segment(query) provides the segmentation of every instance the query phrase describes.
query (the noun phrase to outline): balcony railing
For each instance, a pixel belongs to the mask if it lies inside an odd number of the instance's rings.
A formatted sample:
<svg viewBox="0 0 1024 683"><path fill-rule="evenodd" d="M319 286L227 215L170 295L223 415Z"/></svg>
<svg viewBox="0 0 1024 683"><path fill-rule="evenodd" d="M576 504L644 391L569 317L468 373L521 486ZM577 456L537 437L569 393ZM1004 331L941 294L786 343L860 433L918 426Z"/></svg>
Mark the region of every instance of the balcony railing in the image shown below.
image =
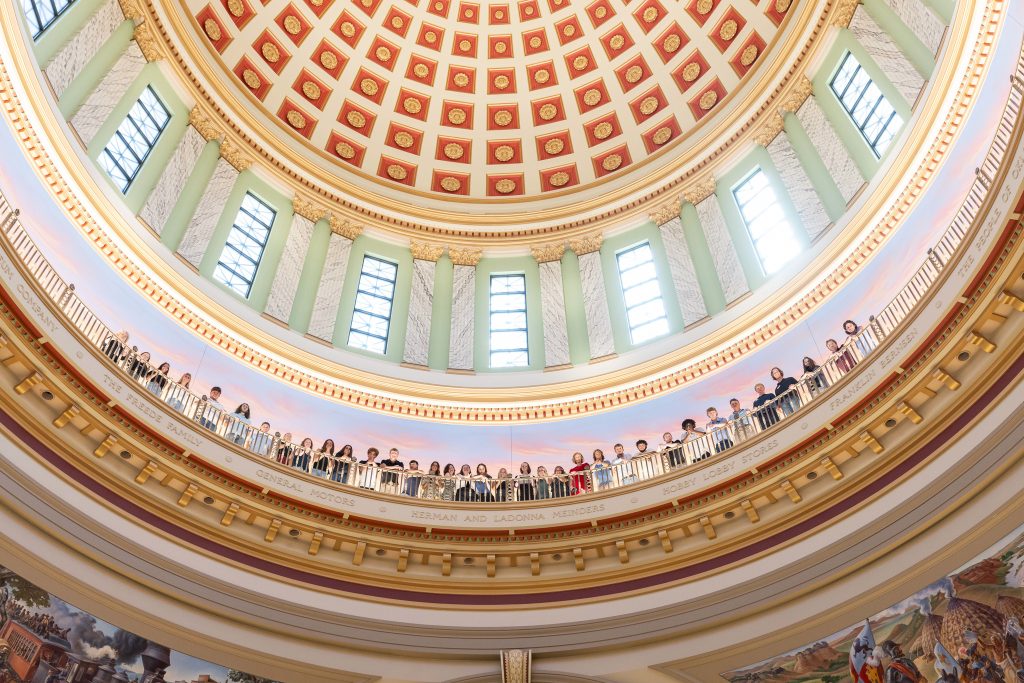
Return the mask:
<svg viewBox="0 0 1024 683"><path fill-rule="evenodd" d="M139 357L137 349L127 347L79 298L73 285L65 282L40 252L6 198L0 195L0 232L3 241L70 324L126 378L141 385L162 402L223 441L280 464L349 487L431 500L499 503L560 498L625 487L683 469L736 446L796 414L829 392L831 387L896 330L932 286L961 245L968 230L977 217L1008 150L1024 100L1024 52L1018 59L1009 95L990 147L962 204L946 230L909 281L865 327L822 363L817 372L805 374L791 389L767 403L715 426L706 433L690 432L682 434L683 442L595 466L547 473L442 475L393 469L330 454L282 439L280 435L262 431L223 409L218 403L185 389Z"/></svg>

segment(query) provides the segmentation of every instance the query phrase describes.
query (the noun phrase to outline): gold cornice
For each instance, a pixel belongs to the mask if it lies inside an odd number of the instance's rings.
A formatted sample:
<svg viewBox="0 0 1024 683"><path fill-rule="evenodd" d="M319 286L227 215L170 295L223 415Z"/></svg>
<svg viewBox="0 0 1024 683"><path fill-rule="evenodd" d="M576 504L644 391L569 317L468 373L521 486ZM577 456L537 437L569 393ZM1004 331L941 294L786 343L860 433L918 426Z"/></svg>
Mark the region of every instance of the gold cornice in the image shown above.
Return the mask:
<svg viewBox="0 0 1024 683"><path fill-rule="evenodd" d="M334 214L329 215L329 224L332 232L353 241L362 233L364 229L362 225L357 225L346 219L340 218Z"/></svg>
<svg viewBox="0 0 1024 683"><path fill-rule="evenodd" d="M593 234L572 239L569 243L570 249L579 256L599 251L603 243L603 234Z"/></svg>
<svg viewBox="0 0 1024 683"><path fill-rule="evenodd" d="M714 176L709 175L697 181L685 190L683 194L684 199L691 204L696 205L703 201L715 193L717 182Z"/></svg>
<svg viewBox="0 0 1024 683"><path fill-rule="evenodd" d="M202 110L200 106L196 105L189 111L189 122L204 139L208 141L219 139L223 136L222 132L215 124L212 118Z"/></svg>
<svg viewBox="0 0 1024 683"><path fill-rule="evenodd" d="M864 219L887 206L889 211L850 256L837 264L834 256L848 249L848 240L833 240L816 261L823 269L795 279L766 299L751 315L722 327L693 346L599 376L553 384L497 390L478 387L428 387L419 382L390 378L388 382L400 399L382 398L375 389L382 379L374 373L341 366L300 350L220 309L197 311L189 301L205 302L202 290L180 280L159 257L145 258L144 268L104 233L109 228L124 238L121 243L138 244L133 231L94 184L73 143L67 140L34 75L34 62L21 38L21 30L13 9L0 6L4 29L14 52L20 90L13 91L6 64L0 64L0 98L38 173L55 198L101 254L162 309L241 360L314 394L375 410L423 418L436 415L437 400L459 402L485 422L553 419L558 413L545 406L524 417L517 408L501 405L506 402L549 401L585 413L657 396L714 371L755 350L813 309L873 255L919 198L941 164L950 140L959 132L964 120L961 113L972 105L976 89L966 85L977 82L987 72L992 45L983 39L994 31L1002 15L1001 3L990 0L978 34L968 33L981 0L972 0L962 6L948 32L946 55L970 55L971 62L962 66L954 59L942 60L932 80L956 87L955 101L944 111L946 130L934 141L919 127L883 178L876 180L876 192L849 221L860 230ZM944 94L933 90L919 104L920 122L937 118ZM50 150L58 150L65 160L79 159L68 167L75 186L49 161ZM747 329L751 317L772 310L772 322ZM913 171L908 164L927 141L929 153ZM100 212L99 222L75 195L81 191ZM170 292L150 278L148 268L173 285ZM785 309L780 305L803 288L808 294ZM594 399L566 402L567 395L592 394ZM27 117L19 99L24 96L34 109ZM273 350L276 358L252 350L254 345ZM38 138L36 127L46 131L43 139ZM969 38L980 41L965 50ZM722 349L709 355L706 349ZM900 181L909 173L906 186Z"/></svg>
<svg viewBox="0 0 1024 683"><path fill-rule="evenodd" d="M465 247L461 247L449 246L448 250L449 258L454 265L471 266L477 266L482 255L481 250Z"/></svg>
<svg viewBox="0 0 1024 683"><path fill-rule="evenodd" d="M538 246L531 246L531 254L538 263L543 263L557 261L561 259L565 251L565 243L555 243Z"/></svg>
<svg viewBox="0 0 1024 683"><path fill-rule="evenodd" d="M148 10L174 58L170 60L196 92L196 96L220 113L231 138L238 137L240 146L249 146L287 184L322 194L331 211L358 221L369 221L372 227L415 240L430 234L493 246L527 246L537 238L557 234L570 237L606 227L621 226L624 221L646 221L648 212L644 205L704 173L708 165L727 160L729 150L753 137L758 118L778 107L772 103L788 90L791 76L786 76L765 101L763 91L753 88L721 118L707 117L714 125L699 124L692 134L674 141L664 149L632 165L633 170L674 150L683 157L643 179L634 179L620 190L563 207L510 211L477 211L474 207L490 200L445 197L446 205L466 204L468 210L426 209L421 204L381 197L352 184L329 171L327 165L288 153L278 156L242 132L266 128L244 107L230 115L217 103L234 101L219 77L206 67L209 57L193 37L198 28L193 17L183 18L176 12L157 13L152 6L153 0L147 0ZM788 12L778 35L787 37L764 50L772 56L746 74L737 89L769 68L791 74L823 48L820 44L834 0L792 4L799 12ZM704 142L719 138L729 140L706 154ZM405 194L437 200L436 193L404 189ZM325 155L324 151L296 138L312 155ZM798 30L784 31L791 24L811 27L809 36ZM514 198L504 198L499 207L513 207L522 202ZM270 121L282 127L282 134L291 137L294 133L270 115ZM345 171L365 176L365 180L377 183L377 178L346 167ZM725 137L724 132L739 126L740 134ZM596 187L615 178L607 177L586 186ZM185 60L198 67L203 83ZM258 110L263 104L253 98L252 107ZM313 183L309 179L323 177L324 183ZM628 199L628 203L615 206L617 199ZM547 192L546 197L556 197L560 194ZM794 54L797 63L788 63Z"/></svg>
<svg viewBox="0 0 1024 683"><path fill-rule="evenodd" d="M413 258L417 260L424 260L434 262L438 261L444 252L444 247L441 245L423 242L411 242L410 248Z"/></svg>
<svg viewBox="0 0 1024 683"><path fill-rule="evenodd" d="M295 196L292 201L293 209L294 213L307 219L315 223L326 216L327 212L323 207L317 204L312 200L306 197L299 196Z"/></svg>

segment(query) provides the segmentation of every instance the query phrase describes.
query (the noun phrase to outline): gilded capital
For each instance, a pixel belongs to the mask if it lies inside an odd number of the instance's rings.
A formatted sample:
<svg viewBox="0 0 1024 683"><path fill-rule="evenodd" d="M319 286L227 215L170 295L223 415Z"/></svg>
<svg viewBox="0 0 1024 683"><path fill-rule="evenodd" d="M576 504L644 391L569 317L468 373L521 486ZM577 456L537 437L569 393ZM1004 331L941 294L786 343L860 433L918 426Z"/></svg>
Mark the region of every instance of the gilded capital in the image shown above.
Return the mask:
<svg viewBox="0 0 1024 683"><path fill-rule="evenodd" d="M580 237L570 240L570 249L578 255L583 255L599 251L603 242L603 234L595 234Z"/></svg>
<svg viewBox="0 0 1024 683"><path fill-rule="evenodd" d="M410 245L410 250L414 259L419 260L423 260L435 262L440 258L445 248L441 245L422 242L412 242Z"/></svg>
<svg viewBox="0 0 1024 683"><path fill-rule="evenodd" d="M307 198L296 195L293 199L293 209L295 213L314 222L318 221L326 215L327 211L323 208Z"/></svg>
<svg viewBox="0 0 1024 683"><path fill-rule="evenodd" d="M143 21L145 17L141 3L137 0L118 0L119 5L125 18L134 21Z"/></svg>
<svg viewBox="0 0 1024 683"><path fill-rule="evenodd" d="M790 90L786 93L782 100L780 107L780 111L794 113L798 111L803 104L813 93L813 85L809 78L805 75L801 75L794 83Z"/></svg>
<svg viewBox="0 0 1024 683"><path fill-rule="evenodd" d="M832 16L832 24L841 27L848 27L851 22L860 0L837 0Z"/></svg>
<svg viewBox="0 0 1024 683"><path fill-rule="evenodd" d="M252 163L252 159L242 151L242 148L226 139L221 141L220 146L220 156L240 172L244 171L250 167Z"/></svg>
<svg viewBox="0 0 1024 683"><path fill-rule="evenodd" d="M330 229L335 233L350 240L355 240L363 231L363 227L355 224L347 219L342 219L332 213L329 218Z"/></svg>
<svg viewBox="0 0 1024 683"><path fill-rule="evenodd" d="M209 141L220 138L224 134L215 126L211 117L204 113L198 105L192 108L189 115L189 122L205 140Z"/></svg>
<svg viewBox="0 0 1024 683"><path fill-rule="evenodd" d="M708 198L715 192L717 182L715 178L709 175L697 181L684 191L683 196L687 202L696 205Z"/></svg>
<svg viewBox="0 0 1024 683"><path fill-rule="evenodd" d="M759 145L766 147L784 130L784 121L782 115L776 112L768 115L764 119L761 126L754 135L754 141Z"/></svg>
<svg viewBox="0 0 1024 683"><path fill-rule="evenodd" d="M141 23L134 28L133 37L148 63L162 59L162 57L157 39L154 37L149 23Z"/></svg>
<svg viewBox="0 0 1024 683"><path fill-rule="evenodd" d="M669 201L655 208L648 214L650 218L656 225L660 226L680 216L681 196L675 196Z"/></svg>
<svg viewBox="0 0 1024 683"><path fill-rule="evenodd" d="M557 261L561 259L565 251L565 243L552 244L537 246L531 246L531 253L538 263L543 263Z"/></svg>
<svg viewBox="0 0 1024 683"><path fill-rule="evenodd" d="M478 264L482 254L481 250L469 248L450 247L448 249L449 257L454 265L475 266Z"/></svg>

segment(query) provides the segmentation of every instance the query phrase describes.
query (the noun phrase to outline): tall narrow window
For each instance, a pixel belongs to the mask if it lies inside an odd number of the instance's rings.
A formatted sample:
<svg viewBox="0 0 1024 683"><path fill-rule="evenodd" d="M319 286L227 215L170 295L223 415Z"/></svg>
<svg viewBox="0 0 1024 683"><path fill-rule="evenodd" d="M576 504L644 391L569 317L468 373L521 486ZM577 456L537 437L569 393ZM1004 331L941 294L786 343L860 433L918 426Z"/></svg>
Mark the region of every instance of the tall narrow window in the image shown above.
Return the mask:
<svg viewBox="0 0 1024 683"><path fill-rule="evenodd" d="M490 311L489 322L490 368L526 367L529 363L526 300L526 280L523 274L491 275L489 298Z"/></svg>
<svg viewBox="0 0 1024 683"><path fill-rule="evenodd" d="M170 114L150 86L146 87L101 153L99 159L100 164L121 191L126 192L154 147L170 119Z"/></svg>
<svg viewBox="0 0 1024 683"><path fill-rule="evenodd" d="M353 315L348 342L349 346L364 349L382 354L386 352L397 274L397 265L371 256L365 256L358 284Z"/></svg>
<svg viewBox="0 0 1024 683"><path fill-rule="evenodd" d="M33 39L37 40L46 29L73 4L74 0L23 0L23 7Z"/></svg>
<svg viewBox="0 0 1024 683"><path fill-rule="evenodd" d="M768 274L774 273L798 253L803 246L794 228L782 208L766 174L759 166L732 191L764 270Z"/></svg>
<svg viewBox="0 0 1024 683"><path fill-rule="evenodd" d="M251 193L247 193L240 207L214 272L214 278L244 297L248 297L270 233L276 213L272 208Z"/></svg>
<svg viewBox="0 0 1024 683"><path fill-rule="evenodd" d="M903 123L902 119L888 100L853 55L847 52L830 83L830 87L876 156L880 158L897 134Z"/></svg>
<svg viewBox="0 0 1024 683"><path fill-rule="evenodd" d="M649 243L645 242L618 253L616 257L620 281L624 299L631 340L634 345L668 333L668 322L658 280L652 251Z"/></svg>

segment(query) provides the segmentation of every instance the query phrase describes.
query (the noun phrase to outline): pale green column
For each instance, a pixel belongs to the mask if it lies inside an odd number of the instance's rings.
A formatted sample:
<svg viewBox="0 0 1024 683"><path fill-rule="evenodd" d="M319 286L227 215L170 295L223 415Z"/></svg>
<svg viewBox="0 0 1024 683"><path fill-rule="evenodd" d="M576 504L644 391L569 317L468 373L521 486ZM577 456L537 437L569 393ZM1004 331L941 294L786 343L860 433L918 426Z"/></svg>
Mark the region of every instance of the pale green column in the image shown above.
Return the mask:
<svg viewBox="0 0 1024 683"><path fill-rule="evenodd" d="M795 114L787 112L783 116L784 128L784 133L788 138L799 162L808 176L815 191L821 200L829 217L833 221L837 220L846 212L846 204L839 189L821 158L817 152Z"/></svg>
<svg viewBox="0 0 1024 683"><path fill-rule="evenodd" d="M476 273L474 305L474 372L512 372L526 370L543 370L545 366L542 305L538 262L530 255L523 256L495 258L491 257L482 258L476 266ZM491 274L525 274L527 309L527 328L529 365L524 368L492 369L489 364L489 290Z"/></svg>
<svg viewBox="0 0 1024 683"><path fill-rule="evenodd" d="M161 242L172 252L176 251L185 233L198 204L215 170L219 157L220 144L215 140L210 140L205 145L190 176L187 180L177 201L160 235Z"/></svg>
<svg viewBox="0 0 1024 683"><path fill-rule="evenodd" d="M104 4L105 0L76 0L55 22L48 27L32 45L32 49L38 63L41 67L45 68L55 55L89 20L96 11ZM24 17L23 12L19 11L19 18L24 28L25 34L31 40L29 29Z"/></svg>
<svg viewBox="0 0 1024 683"><path fill-rule="evenodd" d="M586 364L590 359L589 341L578 256L570 250L566 250L561 260L566 319L570 353L570 360L573 365Z"/></svg>
<svg viewBox="0 0 1024 683"><path fill-rule="evenodd" d="M433 370L445 371L448 367L453 286L453 264L446 253L437 261L435 270L434 291L431 319L431 330L428 357L428 366Z"/></svg>
<svg viewBox="0 0 1024 683"><path fill-rule="evenodd" d="M111 37L100 49L84 70L80 73L64 92L58 103L58 109L65 119L70 120L72 116L86 99L96 88L118 60L132 40L135 25L130 21L125 21L114 33Z"/></svg>
<svg viewBox="0 0 1024 683"><path fill-rule="evenodd" d="M315 223L296 291L288 323L291 328L304 333L308 331L313 308L319 283L323 274L331 232L329 220L325 217Z"/></svg>
<svg viewBox="0 0 1024 683"><path fill-rule="evenodd" d="M713 261L706 238L694 205L685 201L680 212L684 235L693 262L696 275L706 307L709 316L724 310L726 305L725 297Z"/></svg>
<svg viewBox="0 0 1024 683"><path fill-rule="evenodd" d="M882 0L863 0L863 5L870 15L898 46L915 68L925 79L929 79L935 68L935 57L913 32L904 24L890 7Z"/></svg>

